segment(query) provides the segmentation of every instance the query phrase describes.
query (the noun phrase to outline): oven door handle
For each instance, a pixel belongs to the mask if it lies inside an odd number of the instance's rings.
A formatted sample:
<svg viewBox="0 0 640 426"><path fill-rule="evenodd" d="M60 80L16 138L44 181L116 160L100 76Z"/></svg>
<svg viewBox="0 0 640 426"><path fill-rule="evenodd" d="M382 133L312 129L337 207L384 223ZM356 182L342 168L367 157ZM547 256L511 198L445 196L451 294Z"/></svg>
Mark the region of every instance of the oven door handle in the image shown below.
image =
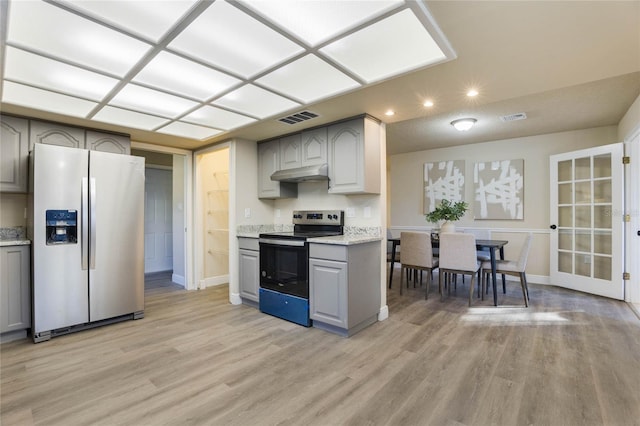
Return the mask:
<svg viewBox="0 0 640 426"><path fill-rule="evenodd" d="M267 239L259 239L259 243L262 244L262 243L267 244L285 246L296 246L301 247L305 245L305 241L301 240L287 240Z"/></svg>

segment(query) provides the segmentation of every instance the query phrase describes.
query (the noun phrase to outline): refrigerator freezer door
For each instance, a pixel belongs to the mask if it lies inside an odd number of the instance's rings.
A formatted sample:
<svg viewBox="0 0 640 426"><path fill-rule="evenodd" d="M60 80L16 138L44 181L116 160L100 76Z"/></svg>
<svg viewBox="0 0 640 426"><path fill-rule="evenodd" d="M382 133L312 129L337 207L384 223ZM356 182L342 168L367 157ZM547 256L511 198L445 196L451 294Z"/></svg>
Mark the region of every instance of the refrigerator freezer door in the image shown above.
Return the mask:
<svg viewBox="0 0 640 426"><path fill-rule="evenodd" d="M90 188L95 184L95 189L89 189L94 195L90 212L95 212L90 220L94 225L90 234L91 246L96 249L91 255L89 274L89 303L90 321L97 321L144 310L144 158L94 151L90 151Z"/></svg>
<svg viewBox="0 0 640 426"><path fill-rule="evenodd" d="M77 243L46 245L47 235L45 218L47 210L75 210L79 221L86 209L82 204L83 198L82 178L88 178L88 151L37 143L34 147L33 156L33 208L32 219L33 271L33 332L38 333L88 322L88 272L82 270L82 251L85 232L81 223L79 225Z"/></svg>

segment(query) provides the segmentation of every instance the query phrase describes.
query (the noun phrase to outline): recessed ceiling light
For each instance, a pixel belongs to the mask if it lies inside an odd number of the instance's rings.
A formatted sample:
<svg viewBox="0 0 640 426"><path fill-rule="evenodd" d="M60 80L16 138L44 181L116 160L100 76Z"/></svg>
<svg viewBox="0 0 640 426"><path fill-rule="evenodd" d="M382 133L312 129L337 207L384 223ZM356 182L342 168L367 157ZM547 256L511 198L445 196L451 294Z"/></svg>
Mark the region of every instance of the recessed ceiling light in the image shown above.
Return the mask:
<svg viewBox="0 0 640 426"><path fill-rule="evenodd" d="M389 110L385 112L385 115L390 116L392 116L396 113L392 110Z"/></svg>
<svg viewBox="0 0 640 426"><path fill-rule="evenodd" d="M463 119L458 119L451 122L450 124L459 131L467 131L478 121L474 118L461 118Z"/></svg>
<svg viewBox="0 0 640 426"><path fill-rule="evenodd" d="M428 100L424 102L423 106L428 107L433 107L434 105L433 101L429 100Z"/></svg>
<svg viewBox="0 0 640 426"><path fill-rule="evenodd" d="M467 92L467 96L470 97L474 97L478 95L480 93L475 89L471 89Z"/></svg>

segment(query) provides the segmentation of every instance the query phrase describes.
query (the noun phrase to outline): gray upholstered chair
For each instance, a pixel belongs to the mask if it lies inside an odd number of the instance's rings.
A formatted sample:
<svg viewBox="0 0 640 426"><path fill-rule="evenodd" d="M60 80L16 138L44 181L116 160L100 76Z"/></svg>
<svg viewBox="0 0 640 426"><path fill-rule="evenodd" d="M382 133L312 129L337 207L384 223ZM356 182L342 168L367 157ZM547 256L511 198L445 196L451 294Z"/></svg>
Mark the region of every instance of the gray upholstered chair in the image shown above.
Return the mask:
<svg viewBox="0 0 640 426"><path fill-rule="evenodd" d="M427 281L426 286L425 299L428 299L429 289L431 282L432 271L438 267L438 260L433 257L431 238L430 233L416 232L401 232L401 242L402 250L400 255L401 269L400 295L403 291L403 281L405 269L427 271Z"/></svg>
<svg viewBox="0 0 640 426"><path fill-rule="evenodd" d="M529 233L521 249L519 257L517 261L507 260L496 260L496 273L515 276L519 277L525 303L525 307L528 307L529 301L528 287L527 283L525 270L529 252L531 247L533 236ZM491 271L491 262L482 262L482 279L483 297L487 282L487 278Z"/></svg>
<svg viewBox="0 0 640 426"><path fill-rule="evenodd" d="M439 275L439 287L441 294L441 300L444 296L443 287L443 278L447 275L453 275L458 274L467 275L471 275L471 281L469 287L469 307L471 305L473 294L475 276L480 270L480 264L477 260L475 237L473 234L465 233L441 233L440 238ZM450 293L450 284L447 289Z"/></svg>

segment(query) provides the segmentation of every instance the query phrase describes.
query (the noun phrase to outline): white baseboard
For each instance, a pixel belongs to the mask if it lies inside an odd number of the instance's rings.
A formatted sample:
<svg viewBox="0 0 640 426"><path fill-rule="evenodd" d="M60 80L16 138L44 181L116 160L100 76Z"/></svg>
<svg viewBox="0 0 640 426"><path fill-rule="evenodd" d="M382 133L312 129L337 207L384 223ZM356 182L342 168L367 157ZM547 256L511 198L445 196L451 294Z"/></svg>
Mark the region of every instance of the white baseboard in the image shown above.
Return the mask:
<svg viewBox="0 0 640 426"><path fill-rule="evenodd" d="M234 305L238 305L242 304L242 300L239 293L230 293L229 296L230 303Z"/></svg>
<svg viewBox="0 0 640 426"><path fill-rule="evenodd" d="M186 283L185 277L180 275L172 274L172 282L183 286L184 288Z"/></svg>
<svg viewBox="0 0 640 426"><path fill-rule="evenodd" d="M198 289L204 289L208 287L211 287L219 285L226 284L229 282L229 276L227 275L221 275L223 276L219 276L206 278L200 281Z"/></svg>
<svg viewBox="0 0 640 426"><path fill-rule="evenodd" d="M388 305L384 305L380 310L378 314L378 321L382 321L386 320L389 316L389 312Z"/></svg>

